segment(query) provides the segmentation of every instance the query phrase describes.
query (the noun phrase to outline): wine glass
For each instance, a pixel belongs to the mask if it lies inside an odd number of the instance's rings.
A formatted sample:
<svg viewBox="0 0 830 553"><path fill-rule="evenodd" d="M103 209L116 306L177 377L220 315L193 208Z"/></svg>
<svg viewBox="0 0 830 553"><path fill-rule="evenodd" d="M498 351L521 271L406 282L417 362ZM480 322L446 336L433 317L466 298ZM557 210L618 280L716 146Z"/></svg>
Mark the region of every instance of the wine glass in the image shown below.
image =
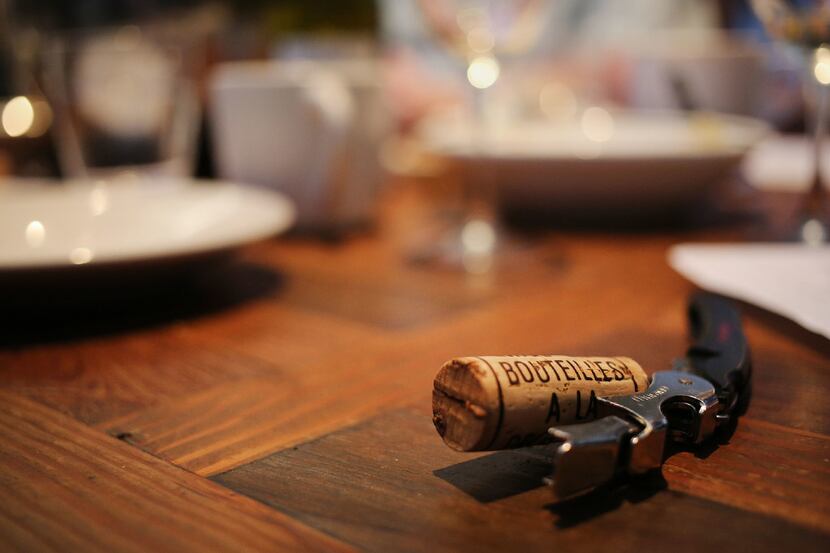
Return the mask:
<svg viewBox="0 0 830 553"><path fill-rule="evenodd" d="M487 91L500 79L504 59L524 54L536 44L543 28L545 19L543 9L549 4L543 0L418 0L418 5L432 37L458 61L472 96L473 128L470 133L471 147L483 157L487 155L488 138L491 131L486 112ZM497 229L496 216L496 183L492 175L485 171L476 171L475 180L469 173L464 180L464 213L425 254L421 253L420 258L436 258L451 265L459 265L470 273L486 273L492 268L495 253L504 237Z"/></svg>
<svg viewBox="0 0 830 553"><path fill-rule="evenodd" d="M827 203L827 193L821 172L821 156L827 116L828 90L830 83L830 0L752 0L752 7L771 37L796 45L802 49L807 60L810 76L809 80L818 93L813 107L808 100L807 105L811 107L814 124L814 169L810 188L799 209L795 239L810 245L826 244L830 238L830 214Z"/></svg>
<svg viewBox="0 0 830 553"><path fill-rule="evenodd" d="M147 29L130 25L121 27L76 31L53 37L43 52L42 63L44 89L55 111L55 132L58 157L63 176L115 180L159 176L187 176L192 173L199 116L199 106L196 91L186 72L183 50L179 45L164 40Z"/></svg>

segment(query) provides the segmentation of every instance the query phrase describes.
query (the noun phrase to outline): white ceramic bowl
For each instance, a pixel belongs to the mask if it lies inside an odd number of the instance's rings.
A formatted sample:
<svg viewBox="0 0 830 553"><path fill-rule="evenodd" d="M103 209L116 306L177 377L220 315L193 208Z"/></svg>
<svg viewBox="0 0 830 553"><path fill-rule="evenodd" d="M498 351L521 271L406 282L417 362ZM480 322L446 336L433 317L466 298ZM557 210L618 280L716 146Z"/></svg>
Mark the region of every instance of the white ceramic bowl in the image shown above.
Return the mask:
<svg viewBox="0 0 830 553"><path fill-rule="evenodd" d="M494 179L505 207L524 207L560 210L603 211L626 209L632 214L675 209L702 199L727 178L748 150L768 133L768 125L755 119L711 113L657 112L609 112L598 107L569 122L535 121L506 125L480 132L461 118L444 117L427 120L421 128L421 137L428 150L457 164L466 179Z"/></svg>

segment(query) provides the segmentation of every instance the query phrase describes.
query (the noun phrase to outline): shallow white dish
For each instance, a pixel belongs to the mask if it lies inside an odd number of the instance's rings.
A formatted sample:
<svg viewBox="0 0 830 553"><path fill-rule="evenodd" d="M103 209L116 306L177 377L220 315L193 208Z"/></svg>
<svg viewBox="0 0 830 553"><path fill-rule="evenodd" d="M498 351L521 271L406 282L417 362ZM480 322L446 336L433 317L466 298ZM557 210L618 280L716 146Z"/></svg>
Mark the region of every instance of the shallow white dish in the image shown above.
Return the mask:
<svg viewBox="0 0 830 553"><path fill-rule="evenodd" d="M632 213L677 208L704 197L728 176L748 150L768 133L768 125L755 119L712 113L690 113L667 111L645 112L631 111L609 112L595 107L592 112L569 121L536 120L493 127L482 133L467 121L457 117L437 117L426 121L421 128L421 137L427 150L458 164L466 178L491 178L497 184L502 202L509 207L568 209L618 210L624 206Z"/></svg>
<svg viewBox="0 0 830 553"><path fill-rule="evenodd" d="M39 274L54 272L88 272L100 268L129 268L176 264L226 253L242 245L274 235L288 228L294 220L294 209L289 200L277 193L226 182L173 178L154 178L150 180L123 180L111 182L75 181L62 182L30 179L0 179L0 275Z"/></svg>

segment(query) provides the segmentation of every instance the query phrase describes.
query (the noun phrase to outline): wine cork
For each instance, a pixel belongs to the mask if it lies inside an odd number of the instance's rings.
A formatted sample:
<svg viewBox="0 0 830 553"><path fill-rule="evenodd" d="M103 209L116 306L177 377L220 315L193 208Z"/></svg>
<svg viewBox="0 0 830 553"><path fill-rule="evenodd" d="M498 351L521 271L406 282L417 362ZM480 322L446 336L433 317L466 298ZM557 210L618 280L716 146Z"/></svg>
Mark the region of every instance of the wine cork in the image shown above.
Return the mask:
<svg viewBox="0 0 830 553"><path fill-rule="evenodd" d="M597 417L597 397L631 394L648 388L648 377L640 365L628 357L513 356L456 358L445 363L435 378L432 402L434 424L445 443L454 449L462 451L490 450L524 446L546 441L548 427L587 421Z"/></svg>

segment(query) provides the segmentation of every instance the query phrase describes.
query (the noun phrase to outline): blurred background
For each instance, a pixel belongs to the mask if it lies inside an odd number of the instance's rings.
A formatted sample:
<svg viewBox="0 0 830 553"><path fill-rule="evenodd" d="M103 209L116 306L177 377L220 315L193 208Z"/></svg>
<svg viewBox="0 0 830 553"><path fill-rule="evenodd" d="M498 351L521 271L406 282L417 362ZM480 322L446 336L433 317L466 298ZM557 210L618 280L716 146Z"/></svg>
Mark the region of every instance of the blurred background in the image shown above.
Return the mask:
<svg viewBox="0 0 830 553"><path fill-rule="evenodd" d="M138 1L130 0L26 1L0 0L0 176L85 181L99 192L122 180L218 179L278 191L291 201L297 231L338 235L374 228L377 201L387 188L405 179L433 207L401 254L416 262L447 264L472 272L490 271L498 251L512 240L503 222L590 226L666 224L707 210L724 190L746 195L750 186L804 191L811 185L813 149L804 133L815 126L809 116L823 100L817 62L803 52L819 48L827 28L826 3L729 0L576 0L448 1L414 0ZM801 238L823 242L824 226L814 226ZM773 130L790 135L770 142Z"/></svg>

